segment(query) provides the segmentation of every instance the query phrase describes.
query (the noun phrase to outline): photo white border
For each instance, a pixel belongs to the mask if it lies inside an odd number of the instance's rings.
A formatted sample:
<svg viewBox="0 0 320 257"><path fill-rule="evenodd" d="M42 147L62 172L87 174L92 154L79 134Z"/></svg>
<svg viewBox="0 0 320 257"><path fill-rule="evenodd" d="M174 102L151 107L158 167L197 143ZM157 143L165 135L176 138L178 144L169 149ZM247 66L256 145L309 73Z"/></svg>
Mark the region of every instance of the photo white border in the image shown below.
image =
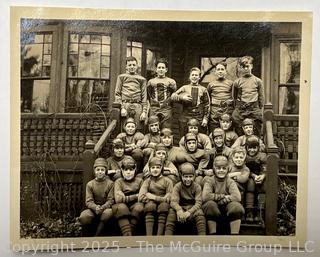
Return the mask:
<svg viewBox="0 0 320 257"><path fill-rule="evenodd" d="M106 19L115 20L140 20L205 21L235 21L280 22L290 21L295 22L302 22L302 47L300 95L300 106L299 135L308 135L309 127L309 105L311 72L311 38L312 24L311 13L291 12L292 13L278 12L211 12L189 11L160 11L116 10L78 9L70 8L67 12L60 8L48 8L14 7L11 11L11 108L11 131L19 134L20 110L19 112L20 100L20 84L19 73L20 51L19 44L20 18L53 19L83 19L102 20ZM307 208L307 180L308 160L307 155L299 155L298 170L303 172L299 172L298 185L297 218L296 231L296 236L292 237L274 236L197 236L195 240L199 240L205 244L209 244L213 241L232 245L236 245L238 241L244 239L251 243L257 243L280 244L287 247L292 246L296 246L298 242L301 246L306 240ZM51 244L60 243L62 239L65 244L72 243L76 243L76 247L82 248L81 242L84 240L93 241L97 240L97 238L75 238L41 239L20 239L19 228L19 214L20 200L19 196L20 184L20 138L15 134L11 134L11 190L10 194L11 214L11 239L12 243L17 244L47 243L49 239ZM137 246L137 240L147 240L151 242L169 245L171 240L179 239L185 243L190 243L195 239L191 236L155 237L144 237L113 237L107 239L114 240L119 240L121 246ZM299 140L299 152L308 153L308 137L303 138L307 140ZM106 238L98 238L102 242Z"/></svg>

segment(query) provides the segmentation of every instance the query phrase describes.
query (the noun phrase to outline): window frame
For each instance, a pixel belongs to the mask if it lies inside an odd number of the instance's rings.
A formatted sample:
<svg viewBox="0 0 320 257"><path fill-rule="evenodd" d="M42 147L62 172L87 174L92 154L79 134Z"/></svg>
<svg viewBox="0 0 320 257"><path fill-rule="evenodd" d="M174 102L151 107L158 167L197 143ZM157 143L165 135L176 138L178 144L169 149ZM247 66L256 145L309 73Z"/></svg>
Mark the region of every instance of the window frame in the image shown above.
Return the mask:
<svg viewBox="0 0 320 257"><path fill-rule="evenodd" d="M291 35L285 34L279 34L273 36L272 41L273 48L272 55L273 56L272 75L273 81L271 91L272 89L271 100L274 106L274 111L279 114L280 113L279 104L279 90L281 87L285 87L290 88L288 87L298 88L300 91L300 84L292 83L280 83L280 44L283 43L302 43L300 35L296 34L289 34ZM280 114L283 115L298 115L296 114ZM300 57L300 62L301 60L301 55Z"/></svg>
<svg viewBox="0 0 320 257"><path fill-rule="evenodd" d="M52 33L52 38L51 61L50 79L49 94L49 103L48 113L52 113L56 111L57 103L57 93L59 89L59 76L60 72L59 65L59 41L58 43L59 35L59 25L39 25L37 26L33 26L32 28L26 29L21 28L20 34L27 33ZM22 83L23 77L20 71L20 100L21 98L21 93ZM36 80L35 76L28 78L24 78L27 80ZM22 57L21 54L21 38L20 41L20 58ZM19 67L21 68L22 63ZM26 112L22 112L22 114L24 113Z"/></svg>
<svg viewBox="0 0 320 257"><path fill-rule="evenodd" d="M146 77L147 71L147 51L148 49L152 51L153 50L161 52L163 51L164 57L165 55L168 62L168 70L167 76L171 77L171 71L170 67L171 59L170 51L171 45L168 41L166 45L161 45L161 42L167 42L162 38L159 39L161 40L154 41L150 40L147 35L143 35L139 37L128 31L124 30L123 33L123 45L122 50L124 54L124 58L121 61L122 72L125 72L125 68L126 64L125 62L127 50L126 51L127 45L127 41L131 41L140 42L142 43L142 47L141 70L141 76Z"/></svg>
<svg viewBox="0 0 320 257"><path fill-rule="evenodd" d="M110 109L114 100L114 94L111 93L114 92L117 76L120 72L120 62L121 44L120 46L121 38L121 33L115 29L111 27L107 26L101 26L93 25L89 24L88 26L77 26L70 24L65 23L64 26L63 40L62 45L63 45L62 56L62 61L61 70L62 72L60 81L61 87L59 98L59 107L57 111L61 113L65 113L66 93L67 84L68 78L68 57L69 35L70 33L91 34L105 34L110 36L110 62L109 79L110 85L108 95L109 100L108 103L108 109Z"/></svg>

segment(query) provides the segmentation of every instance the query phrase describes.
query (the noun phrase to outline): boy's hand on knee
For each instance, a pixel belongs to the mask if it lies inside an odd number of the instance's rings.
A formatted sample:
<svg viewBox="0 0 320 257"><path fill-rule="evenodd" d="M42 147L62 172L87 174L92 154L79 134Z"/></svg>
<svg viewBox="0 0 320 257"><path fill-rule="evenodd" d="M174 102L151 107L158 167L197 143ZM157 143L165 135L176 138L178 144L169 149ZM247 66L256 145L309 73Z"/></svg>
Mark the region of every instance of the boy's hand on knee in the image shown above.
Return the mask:
<svg viewBox="0 0 320 257"><path fill-rule="evenodd" d="M126 117L127 115L127 110L125 108L121 108L121 117Z"/></svg>
<svg viewBox="0 0 320 257"><path fill-rule="evenodd" d="M179 222L183 222L184 218L184 211L183 210L179 210L177 213L177 218Z"/></svg>
<svg viewBox="0 0 320 257"><path fill-rule="evenodd" d="M184 214L185 216L186 221L191 215L192 214L188 211L187 210Z"/></svg>
<svg viewBox="0 0 320 257"><path fill-rule="evenodd" d="M147 116L146 112L144 111L143 111L140 116L140 121L142 121L146 120Z"/></svg>
<svg viewBox="0 0 320 257"><path fill-rule="evenodd" d="M101 214L103 210L102 209L100 205L98 205L97 207L96 205L95 212L97 215Z"/></svg>

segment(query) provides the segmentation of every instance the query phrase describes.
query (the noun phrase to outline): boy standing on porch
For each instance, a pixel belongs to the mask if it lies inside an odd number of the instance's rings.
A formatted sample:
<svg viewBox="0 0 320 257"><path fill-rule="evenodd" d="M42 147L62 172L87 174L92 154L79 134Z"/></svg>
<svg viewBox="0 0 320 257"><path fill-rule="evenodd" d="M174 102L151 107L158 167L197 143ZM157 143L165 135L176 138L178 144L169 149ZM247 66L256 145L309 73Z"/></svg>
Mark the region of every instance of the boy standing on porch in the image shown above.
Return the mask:
<svg viewBox="0 0 320 257"><path fill-rule="evenodd" d="M214 71L217 79L209 83L207 89L210 96L211 104L210 112L209 127L210 131L212 131L219 126L219 117L224 114L232 114L234 107L234 103L232 94L232 90L233 82L226 78L227 72L227 62L220 62L215 65Z"/></svg>
<svg viewBox="0 0 320 257"><path fill-rule="evenodd" d="M147 100L146 79L137 73L138 66L136 58L132 56L126 58L126 65L127 73L121 74L118 76L115 89L115 101L121 104L121 116L126 117L128 116L134 118L137 125L138 130L143 130L143 123L147 117Z"/></svg>
<svg viewBox="0 0 320 257"><path fill-rule="evenodd" d="M168 70L168 63L166 59L160 58L156 63L156 71L157 77L150 79L147 84L147 96L150 106L150 116L155 115L159 117L160 121L160 127L162 128L166 127L167 128L171 128L172 118L172 108L171 95L175 92L177 88L175 80L165 76Z"/></svg>
<svg viewBox="0 0 320 257"><path fill-rule="evenodd" d="M200 69L196 67L191 68L189 76L190 84L180 87L176 92L172 94L172 100L180 102L183 104L183 109L182 116L179 123L180 131L180 138L187 133L185 124L192 118L195 118L200 124L199 132L203 133L207 133L207 128L209 116L210 106L210 101L208 92L206 88L199 84L201 73Z"/></svg>
<svg viewBox="0 0 320 257"><path fill-rule="evenodd" d="M261 79L255 76L251 73L253 68L253 58L250 56L243 56L240 60L240 70L242 73L241 77L234 81L233 85L234 91L235 109L232 114L232 116L236 126L236 131L238 135L242 134L241 125L245 118L250 118L254 121L257 132L256 134L260 137L262 122L262 110L264 103L264 90L263 85Z"/></svg>

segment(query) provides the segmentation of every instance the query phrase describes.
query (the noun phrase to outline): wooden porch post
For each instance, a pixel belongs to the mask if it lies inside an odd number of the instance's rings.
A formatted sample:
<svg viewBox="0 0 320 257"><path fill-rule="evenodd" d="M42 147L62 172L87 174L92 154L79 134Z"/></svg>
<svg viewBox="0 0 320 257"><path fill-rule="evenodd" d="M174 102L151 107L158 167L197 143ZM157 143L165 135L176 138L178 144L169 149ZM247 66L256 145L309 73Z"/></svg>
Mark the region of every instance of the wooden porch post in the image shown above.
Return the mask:
<svg viewBox="0 0 320 257"><path fill-rule="evenodd" d="M271 103L267 103L264 108L264 119L265 123L264 130L266 138L267 148L267 166L266 189L266 207L265 211L266 215L266 235L277 235L277 214L278 192L278 180L279 162L279 158L278 147L274 143L272 127L273 117L273 107Z"/></svg>
<svg viewBox="0 0 320 257"><path fill-rule="evenodd" d="M94 147L95 145L93 141L92 140L88 140L85 145L85 150L82 155L83 169L83 200L84 198L83 204L85 203L85 199L86 185L89 181L93 179L93 166L95 158Z"/></svg>

